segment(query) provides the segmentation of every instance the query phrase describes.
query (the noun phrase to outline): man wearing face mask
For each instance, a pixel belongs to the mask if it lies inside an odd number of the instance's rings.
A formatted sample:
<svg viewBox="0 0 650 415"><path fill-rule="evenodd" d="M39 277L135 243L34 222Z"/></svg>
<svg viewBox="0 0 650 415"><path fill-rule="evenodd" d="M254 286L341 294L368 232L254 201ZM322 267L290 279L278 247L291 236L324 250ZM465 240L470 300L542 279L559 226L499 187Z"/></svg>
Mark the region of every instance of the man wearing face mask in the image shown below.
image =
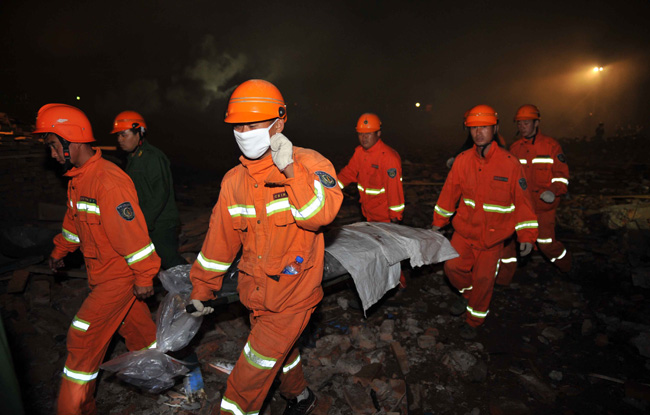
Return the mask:
<svg viewBox="0 0 650 415"><path fill-rule="evenodd" d="M189 275L193 283L192 302L197 310L193 315L203 315L214 311L200 302L216 298L214 292L221 288L223 275L232 263L241 248L243 253L239 263L238 289L240 300L251 312L251 331L246 344L229 378L221 404L221 413L238 415L258 413L276 376L281 380L279 391L289 401L284 414L308 414L316 406L316 396L305 384L299 352L295 344L323 295L321 284L324 258L324 241L321 229L335 218L342 201L342 194L337 185L335 172L331 163L315 151L294 146L282 133L287 119L286 106L279 90L272 83L254 78L239 85L230 97L225 122L233 125L234 138L243 154L238 165L224 176L218 201L213 210L207 236ZM297 257L304 259L295 273L283 273L287 265L297 262Z"/></svg>
<svg viewBox="0 0 650 415"><path fill-rule="evenodd" d="M539 224L539 235L536 242L539 250L562 272L569 272L571 268L571 256L562 243L555 238L555 220L556 210L560 202L560 196L567 192L569 180L569 170L566 158L559 143L552 138L542 134L539 130L540 110L534 105L526 104L519 108L514 118L521 138L511 146L510 151L522 164L530 185L530 190ZM497 282L501 285L508 285L511 281L517 268L517 262L514 238L504 250Z"/></svg>
<svg viewBox="0 0 650 415"><path fill-rule="evenodd" d="M58 401L57 414L96 414L94 395L99 366L102 362L113 335L117 330L125 339L127 348L132 351L155 346L156 328L147 305L142 300L154 294L152 281L160 267L160 260L148 235L145 222L132 181L119 167L101 157L101 150L92 148L91 143L95 141L89 121L80 109L64 104L47 104L39 110L34 133L44 134L44 140L50 149L52 157L65 167L65 176L70 178L68 185L68 206L61 233L54 238L54 248L48 261L53 272L64 266L63 258L70 252L81 249L87 269L90 293L73 319L67 337L68 354L63 372Z"/></svg>
<svg viewBox="0 0 650 415"><path fill-rule="evenodd" d="M491 106L479 105L469 110L464 125L469 128L474 144L473 148L462 152L456 159L446 180L436 205L433 220L433 229L438 230L449 223L452 216L454 231L451 243L460 256L444 263L445 274L463 296L449 308L453 315L465 314L465 322L459 335L466 340L476 337L476 328L482 324L489 312L489 306L498 269L504 241L516 231L520 244L522 256L529 255L537 236L537 223L522 167L516 158L497 145L498 124L497 114Z"/></svg>
<svg viewBox="0 0 650 415"><path fill-rule="evenodd" d="M133 181L147 225L150 237L162 262L163 269L187 263L178 252L178 228L181 224L175 200L170 163L164 153L149 143L145 137L148 131L144 118L138 113L134 111L123 111L116 116L111 134L117 134L117 139L121 149L128 153L127 159L126 172Z"/></svg>

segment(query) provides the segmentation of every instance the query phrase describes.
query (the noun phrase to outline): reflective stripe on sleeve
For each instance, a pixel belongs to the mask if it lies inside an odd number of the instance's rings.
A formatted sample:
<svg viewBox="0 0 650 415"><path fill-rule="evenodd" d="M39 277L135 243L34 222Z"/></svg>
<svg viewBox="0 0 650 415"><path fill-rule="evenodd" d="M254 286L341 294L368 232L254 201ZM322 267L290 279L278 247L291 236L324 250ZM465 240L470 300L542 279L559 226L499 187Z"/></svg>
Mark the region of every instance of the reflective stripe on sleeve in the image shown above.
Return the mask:
<svg viewBox="0 0 650 415"><path fill-rule="evenodd" d="M487 310L484 312L477 311L472 308L473 307L467 306L467 310L473 317L480 318L484 318L488 315L489 311L490 310Z"/></svg>
<svg viewBox="0 0 650 415"><path fill-rule="evenodd" d="M553 158L549 157L537 157L532 159L532 164L554 164L554 162Z"/></svg>
<svg viewBox="0 0 650 415"><path fill-rule="evenodd" d="M314 180L314 190L315 196L304 206L300 209L299 209L291 205L291 210L292 214L296 220L305 220L309 219L319 212L324 205L325 201L325 196L323 186L319 180Z"/></svg>
<svg viewBox="0 0 650 415"><path fill-rule="evenodd" d="M472 208L475 208L475 201L471 199L468 199L464 198L463 201L466 205Z"/></svg>
<svg viewBox="0 0 650 415"><path fill-rule="evenodd" d="M537 241L537 243L544 244L549 244L553 242L553 240L552 238L548 238L542 239L543 238L538 238Z"/></svg>
<svg viewBox="0 0 650 415"><path fill-rule="evenodd" d="M501 259L501 263L507 264L510 263L515 263L516 261L516 257L511 257L509 258L503 258Z"/></svg>
<svg viewBox="0 0 650 415"><path fill-rule="evenodd" d="M80 238L75 234L69 231L64 228L62 228L62 235L64 239L72 243L80 243Z"/></svg>
<svg viewBox="0 0 650 415"><path fill-rule="evenodd" d="M288 372L297 366L301 359L299 354L294 361L289 364L284 366L282 370L283 370L283 373L287 373Z"/></svg>
<svg viewBox="0 0 650 415"><path fill-rule="evenodd" d="M551 183L559 182L563 183L568 186L569 182L568 179L561 177L551 178Z"/></svg>
<svg viewBox="0 0 650 415"><path fill-rule="evenodd" d="M207 271L216 272L223 272L227 271L231 264L232 263L226 263L214 260L208 259L204 256L201 251L197 257L197 260L200 266Z"/></svg>
<svg viewBox="0 0 650 415"><path fill-rule="evenodd" d="M518 231L522 229L531 228L538 228L538 222L535 220L531 220L533 221L526 221L518 223L515 227L515 230Z"/></svg>
<svg viewBox="0 0 650 415"><path fill-rule="evenodd" d="M87 383L96 379L98 375L98 371L92 372L86 372L76 371L72 370L67 367L64 367L63 372L63 377L71 381L82 385Z"/></svg>
<svg viewBox="0 0 650 415"><path fill-rule="evenodd" d="M486 212L503 213L509 213L514 212L515 208L514 203L509 206L503 206L499 205L487 204L483 203L483 208Z"/></svg>
<svg viewBox="0 0 650 415"><path fill-rule="evenodd" d="M345 187L341 181L337 180L337 182L340 188L343 189L345 188L343 187Z"/></svg>
<svg viewBox="0 0 650 415"><path fill-rule="evenodd" d="M440 215L444 217L450 217L452 216L454 212L450 212L446 210L445 210L438 205L436 205L434 210Z"/></svg>
<svg viewBox="0 0 650 415"><path fill-rule="evenodd" d="M255 207L251 205L233 205L228 207L228 210L232 218L233 217L241 216L246 217L255 217L256 215Z"/></svg>
<svg viewBox="0 0 650 415"><path fill-rule="evenodd" d="M81 319L80 319L76 316L75 316L71 325L72 328L80 331L85 332L87 331L90 325L90 323Z"/></svg>
<svg viewBox="0 0 650 415"><path fill-rule="evenodd" d="M403 204L395 206L393 206L389 207L389 209L395 212L399 212L404 210L405 209L405 205Z"/></svg>
<svg viewBox="0 0 650 415"><path fill-rule="evenodd" d="M262 355L254 350L251 346L249 340L246 344L244 348L243 353L248 363L255 367L259 369L266 370L272 369L275 365L277 359L267 357Z"/></svg>
<svg viewBox="0 0 650 415"><path fill-rule="evenodd" d="M473 288L473 286L470 286L459 290L460 293L464 293L466 291L472 290Z"/></svg>
<svg viewBox="0 0 650 415"><path fill-rule="evenodd" d="M148 257L155 252L155 248L152 242L147 245L138 251L124 257L126 261L129 266L138 262Z"/></svg>
<svg viewBox="0 0 650 415"><path fill-rule="evenodd" d="M366 188L364 192L368 195L377 195L385 193L385 188L377 189Z"/></svg>
<svg viewBox="0 0 650 415"><path fill-rule="evenodd" d="M527 159L519 159L519 161L522 165L527 164Z"/></svg>

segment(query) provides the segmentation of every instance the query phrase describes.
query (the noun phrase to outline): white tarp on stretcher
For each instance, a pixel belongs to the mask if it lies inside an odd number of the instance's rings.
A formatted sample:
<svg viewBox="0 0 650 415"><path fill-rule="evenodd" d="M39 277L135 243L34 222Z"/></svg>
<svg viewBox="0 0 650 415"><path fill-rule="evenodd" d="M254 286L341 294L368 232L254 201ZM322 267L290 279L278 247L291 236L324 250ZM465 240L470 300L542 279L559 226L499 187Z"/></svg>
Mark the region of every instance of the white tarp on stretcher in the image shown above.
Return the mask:
<svg viewBox="0 0 650 415"><path fill-rule="evenodd" d="M363 306L364 312L379 300L388 291L398 285L401 268L400 261L410 258L410 265L414 267L442 262L459 256L447 239L440 233L427 229L416 228L390 223L359 222L339 228L333 238L328 238L325 248L352 276Z"/></svg>

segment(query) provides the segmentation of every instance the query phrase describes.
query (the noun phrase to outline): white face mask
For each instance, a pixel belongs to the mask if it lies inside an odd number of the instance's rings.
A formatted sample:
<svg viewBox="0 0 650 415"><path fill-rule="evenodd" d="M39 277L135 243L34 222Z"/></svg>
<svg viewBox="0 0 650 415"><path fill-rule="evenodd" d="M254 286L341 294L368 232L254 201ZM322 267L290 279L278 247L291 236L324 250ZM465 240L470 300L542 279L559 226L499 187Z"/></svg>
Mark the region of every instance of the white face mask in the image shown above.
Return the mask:
<svg viewBox="0 0 650 415"><path fill-rule="evenodd" d="M258 159L270 148L270 136L269 131L273 126L277 120L277 118L269 127L256 129L243 132L239 132L233 129L233 132L237 143L240 149L245 156L250 159Z"/></svg>

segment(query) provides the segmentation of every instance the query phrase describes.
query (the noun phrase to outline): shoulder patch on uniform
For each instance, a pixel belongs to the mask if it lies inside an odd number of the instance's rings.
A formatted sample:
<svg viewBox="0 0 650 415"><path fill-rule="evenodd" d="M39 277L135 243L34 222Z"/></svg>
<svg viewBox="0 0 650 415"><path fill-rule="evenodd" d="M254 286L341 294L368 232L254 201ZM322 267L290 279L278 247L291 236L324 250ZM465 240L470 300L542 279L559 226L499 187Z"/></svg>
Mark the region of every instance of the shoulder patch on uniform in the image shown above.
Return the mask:
<svg viewBox="0 0 650 415"><path fill-rule="evenodd" d="M395 178L397 173L397 172L396 168L391 168L387 170L387 173L390 178Z"/></svg>
<svg viewBox="0 0 650 415"><path fill-rule="evenodd" d="M508 182L508 178L506 177L498 176L494 176L494 180L506 182Z"/></svg>
<svg viewBox="0 0 650 415"><path fill-rule="evenodd" d="M522 189L525 190L527 189L527 182L525 178L521 178L520 180L519 178L519 184Z"/></svg>
<svg viewBox="0 0 650 415"><path fill-rule="evenodd" d="M326 172L322 171L316 171L315 173L319 178L319 179L323 186L327 188L331 188L335 186L336 185L336 181L331 175Z"/></svg>
<svg viewBox="0 0 650 415"><path fill-rule="evenodd" d="M116 209L121 217L126 220L129 221L133 220L135 218L135 214L132 206L129 202L125 202L119 205L118 205Z"/></svg>
<svg viewBox="0 0 650 415"><path fill-rule="evenodd" d="M557 155L557 158L560 162L565 163L566 163L566 156L562 153L561 153Z"/></svg>

